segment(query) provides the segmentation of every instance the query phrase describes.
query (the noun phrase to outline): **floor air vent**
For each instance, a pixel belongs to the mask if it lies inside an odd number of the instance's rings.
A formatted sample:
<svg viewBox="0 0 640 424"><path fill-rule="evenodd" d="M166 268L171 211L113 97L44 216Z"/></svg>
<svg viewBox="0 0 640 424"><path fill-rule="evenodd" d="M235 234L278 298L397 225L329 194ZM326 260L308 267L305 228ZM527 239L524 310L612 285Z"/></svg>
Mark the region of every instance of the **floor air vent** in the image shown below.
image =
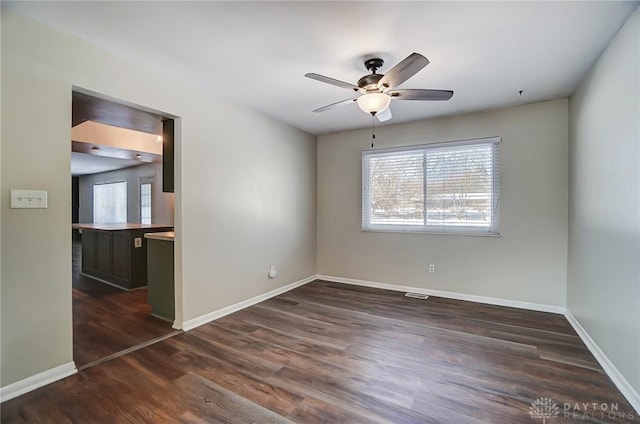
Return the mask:
<svg viewBox="0 0 640 424"><path fill-rule="evenodd" d="M405 293L405 297L415 298L418 299L428 299L428 295L419 293L406 292L408 293Z"/></svg>

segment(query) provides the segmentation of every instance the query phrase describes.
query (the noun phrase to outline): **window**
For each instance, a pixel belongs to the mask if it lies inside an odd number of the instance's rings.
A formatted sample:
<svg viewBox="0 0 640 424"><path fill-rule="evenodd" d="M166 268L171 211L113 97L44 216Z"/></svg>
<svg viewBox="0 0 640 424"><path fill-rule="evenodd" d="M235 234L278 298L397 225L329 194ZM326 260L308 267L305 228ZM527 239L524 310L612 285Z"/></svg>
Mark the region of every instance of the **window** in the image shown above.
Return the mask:
<svg viewBox="0 0 640 424"><path fill-rule="evenodd" d="M499 173L498 148L501 138L495 137L392 149L366 151L362 153L363 191L363 230L440 233L479 234L498 235Z"/></svg>
<svg viewBox="0 0 640 424"><path fill-rule="evenodd" d="M140 188L140 224L151 224L152 196L152 183L141 183Z"/></svg>
<svg viewBox="0 0 640 424"><path fill-rule="evenodd" d="M127 190L126 181L101 184L97 184L93 186L93 222L99 224L127 223Z"/></svg>

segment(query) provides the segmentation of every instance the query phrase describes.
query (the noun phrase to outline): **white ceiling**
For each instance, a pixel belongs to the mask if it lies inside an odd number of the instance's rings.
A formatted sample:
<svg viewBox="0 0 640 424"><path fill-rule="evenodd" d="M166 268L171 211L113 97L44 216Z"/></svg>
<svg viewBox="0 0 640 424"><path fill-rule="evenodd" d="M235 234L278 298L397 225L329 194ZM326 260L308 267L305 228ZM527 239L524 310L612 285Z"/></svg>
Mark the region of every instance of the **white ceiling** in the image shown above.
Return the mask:
<svg viewBox="0 0 640 424"><path fill-rule="evenodd" d="M72 176L79 176L104 172L142 165L139 160L130 160L101 156L97 156L85 153L71 152L71 172Z"/></svg>
<svg viewBox="0 0 640 424"><path fill-rule="evenodd" d="M144 64L171 77L193 82L215 95L226 97L311 133L318 134L367 127L372 120L354 104L322 113L311 113L313 109L351 97L351 91L305 78L304 73L314 72L352 83L367 73L362 64L363 56L378 55L385 60L384 72L412 52L420 52L432 63L404 84L403 88L454 89L455 96L447 102L392 101L393 123L565 97L570 94L638 3L634 1L464 2L267 2L21 2L9 4L3 0L2 7L10 7L68 33L73 34L132 61Z"/></svg>

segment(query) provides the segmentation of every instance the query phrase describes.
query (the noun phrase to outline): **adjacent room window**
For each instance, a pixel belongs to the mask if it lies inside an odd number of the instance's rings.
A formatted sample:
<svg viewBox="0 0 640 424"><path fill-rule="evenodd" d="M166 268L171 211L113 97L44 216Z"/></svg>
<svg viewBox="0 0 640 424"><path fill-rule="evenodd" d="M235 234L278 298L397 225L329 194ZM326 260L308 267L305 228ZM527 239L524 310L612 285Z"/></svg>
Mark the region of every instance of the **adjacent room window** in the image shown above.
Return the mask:
<svg viewBox="0 0 640 424"><path fill-rule="evenodd" d="M140 186L140 220L141 224L151 224L152 222L152 183L142 183Z"/></svg>
<svg viewBox="0 0 640 424"><path fill-rule="evenodd" d="M367 151L362 153L363 193L363 230L438 233L478 234L498 235L499 175L498 145L501 141L500 137L487 138L398 148Z"/></svg>
<svg viewBox="0 0 640 424"><path fill-rule="evenodd" d="M127 223L127 188L126 181L117 182L101 184L97 184L93 186L93 222L97 224L102 224Z"/></svg>

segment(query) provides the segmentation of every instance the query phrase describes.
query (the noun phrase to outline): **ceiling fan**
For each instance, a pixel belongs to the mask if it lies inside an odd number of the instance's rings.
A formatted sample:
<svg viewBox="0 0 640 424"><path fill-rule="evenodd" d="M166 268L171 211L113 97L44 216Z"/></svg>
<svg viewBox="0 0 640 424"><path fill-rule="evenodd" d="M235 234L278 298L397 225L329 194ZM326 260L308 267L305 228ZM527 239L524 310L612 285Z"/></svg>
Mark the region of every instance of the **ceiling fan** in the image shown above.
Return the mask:
<svg viewBox="0 0 640 424"><path fill-rule="evenodd" d="M357 97L340 101L314 110L313 112L323 112L341 106L356 102L361 110L374 116L380 121L386 121L392 118L389 106L392 99L405 100L419 100L438 101L449 100L453 95L453 91L449 90L423 89L394 89L429 64L429 60L420 54L412 53L385 74L375 73L383 66L384 62L381 58L373 58L365 60L364 67L372 73L361 77L355 85L314 73L306 73L305 77L337 86L350 89L359 93Z"/></svg>

